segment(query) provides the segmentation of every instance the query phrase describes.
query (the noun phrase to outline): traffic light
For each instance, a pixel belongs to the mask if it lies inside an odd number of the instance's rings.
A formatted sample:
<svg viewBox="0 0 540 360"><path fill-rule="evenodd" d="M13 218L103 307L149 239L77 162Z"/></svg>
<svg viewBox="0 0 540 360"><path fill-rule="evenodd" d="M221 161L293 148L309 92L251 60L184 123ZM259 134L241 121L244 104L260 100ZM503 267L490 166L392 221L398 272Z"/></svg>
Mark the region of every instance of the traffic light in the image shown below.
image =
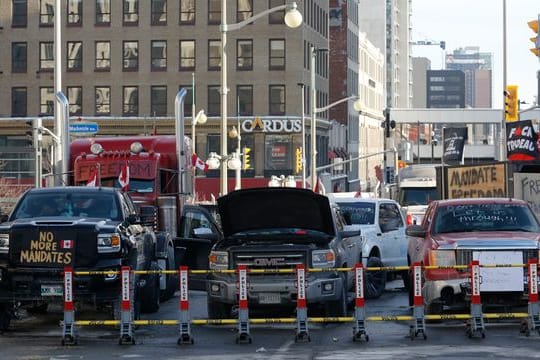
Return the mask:
<svg viewBox="0 0 540 360"><path fill-rule="evenodd" d="M251 148L245 146L243 149L243 169L246 170L250 169L251 167L250 160L250 156Z"/></svg>
<svg viewBox="0 0 540 360"><path fill-rule="evenodd" d="M396 124L394 120L390 120L390 109L385 109L384 112L385 119L381 125L385 130L385 137L387 138L391 137L390 134L390 130L395 128L395 126Z"/></svg>
<svg viewBox="0 0 540 360"><path fill-rule="evenodd" d="M505 121L518 121L518 110L519 104L518 106L519 101L518 96L518 85L507 85L504 93L505 97Z"/></svg>
<svg viewBox="0 0 540 360"><path fill-rule="evenodd" d="M34 126L34 121L32 120L26 121L26 123L27 127L29 128L25 131L27 143L28 146L31 147L35 148L35 145L34 140L37 139L36 132Z"/></svg>
<svg viewBox="0 0 540 360"><path fill-rule="evenodd" d="M533 20L528 22L528 26L534 31L535 35L536 36L529 39L534 43L534 48L529 49L535 56L539 57L540 55L540 38L538 32L539 34L539 28L540 14L537 20Z"/></svg>
<svg viewBox="0 0 540 360"><path fill-rule="evenodd" d="M295 171L296 173L300 173L302 171L303 165L303 161L302 150L301 148L297 148L296 151L296 156L295 161L296 159Z"/></svg>

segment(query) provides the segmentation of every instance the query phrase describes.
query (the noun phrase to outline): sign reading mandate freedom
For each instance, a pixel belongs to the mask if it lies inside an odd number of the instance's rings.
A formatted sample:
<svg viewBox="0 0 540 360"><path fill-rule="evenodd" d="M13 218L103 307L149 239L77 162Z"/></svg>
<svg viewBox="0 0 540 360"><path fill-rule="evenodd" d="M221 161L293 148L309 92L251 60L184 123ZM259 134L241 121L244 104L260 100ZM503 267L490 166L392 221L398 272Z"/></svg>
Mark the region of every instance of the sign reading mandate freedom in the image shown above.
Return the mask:
<svg viewBox="0 0 540 360"><path fill-rule="evenodd" d="M447 194L448 199L463 198L492 197L505 197L506 193L505 174L505 163L498 164L487 164L470 166L450 167L446 168L448 183L447 187L448 191Z"/></svg>

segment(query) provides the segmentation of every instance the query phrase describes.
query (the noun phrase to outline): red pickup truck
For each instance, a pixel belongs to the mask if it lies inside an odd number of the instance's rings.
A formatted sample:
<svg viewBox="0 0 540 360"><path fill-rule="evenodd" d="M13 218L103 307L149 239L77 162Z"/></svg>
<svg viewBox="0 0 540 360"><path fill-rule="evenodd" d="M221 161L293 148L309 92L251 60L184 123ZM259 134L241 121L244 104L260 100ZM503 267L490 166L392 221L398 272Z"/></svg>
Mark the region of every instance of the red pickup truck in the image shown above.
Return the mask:
<svg viewBox="0 0 540 360"><path fill-rule="evenodd" d="M426 265L446 267L456 265L467 265L473 260L479 260L480 264L527 264L529 259L538 259L540 235L540 224L526 201L506 198L477 198L469 199L440 200L431 202L421 225L410 225L405 232L409 236L408 249L408 261L410 265L416 262ZM436 314L446 310L469 305L471 292L469 269L440 268L424 270L423 295L427 313ZM522 267L511 267L481 267L481 281L480 288L483 305L526 305L528 288L526 270ZM411 306L413 289L409 289L409 301Z"/></svg>

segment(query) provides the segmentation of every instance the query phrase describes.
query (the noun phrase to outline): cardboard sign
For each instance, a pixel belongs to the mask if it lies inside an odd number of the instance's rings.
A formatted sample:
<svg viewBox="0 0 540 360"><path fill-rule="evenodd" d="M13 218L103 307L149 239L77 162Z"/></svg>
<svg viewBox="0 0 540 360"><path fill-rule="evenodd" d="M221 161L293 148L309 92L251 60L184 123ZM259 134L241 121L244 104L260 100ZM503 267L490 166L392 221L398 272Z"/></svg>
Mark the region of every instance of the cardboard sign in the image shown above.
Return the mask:
<svg viewBox="0 0 540 360"><path fill-rule="evenodd" d="M496 164L486 164L470 166L451 167L447 168L447 195L449 199L462 198L495 197L506 197L506 185L505 163L498 163Z"/></svg>

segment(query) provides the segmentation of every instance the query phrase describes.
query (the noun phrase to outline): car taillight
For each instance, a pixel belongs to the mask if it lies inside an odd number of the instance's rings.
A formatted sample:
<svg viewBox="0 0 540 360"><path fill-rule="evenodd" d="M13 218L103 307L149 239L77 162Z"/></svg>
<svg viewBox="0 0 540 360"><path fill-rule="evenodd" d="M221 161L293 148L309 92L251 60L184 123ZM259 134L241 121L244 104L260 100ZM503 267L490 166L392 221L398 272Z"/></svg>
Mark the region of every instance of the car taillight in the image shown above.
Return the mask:
<svg viewBox="0 0 540 360"><path fill-rule="evenodd" d="M412 215L411 214L407 214L407 218L406 219L407 225L411 225L414 224L414 220Z"/></svg>

